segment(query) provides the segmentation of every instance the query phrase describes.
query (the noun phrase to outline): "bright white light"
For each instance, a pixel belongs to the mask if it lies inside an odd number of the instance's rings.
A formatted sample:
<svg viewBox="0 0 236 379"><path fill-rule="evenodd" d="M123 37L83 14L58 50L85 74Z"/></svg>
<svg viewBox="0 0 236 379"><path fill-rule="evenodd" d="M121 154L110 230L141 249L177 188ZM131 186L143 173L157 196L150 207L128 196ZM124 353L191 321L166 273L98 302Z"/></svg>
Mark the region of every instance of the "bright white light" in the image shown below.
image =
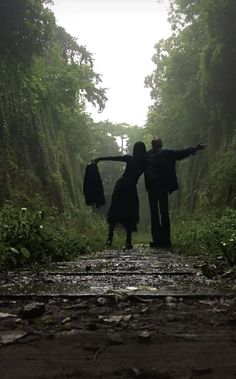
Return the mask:
<svg viewBox="0 0 236 379"><path fill-rule="evenodd" d="M108 119L113 122L121 123L125 122L131 124L144 125L148 108L151 103L149 90L144 88L144 78L155 69L151 59L154 54L154 45L162 38L170 36L170 27L167 21L167 2L158 0L55 0L52 9L59 25L64 27L67 32L78 39L79 44L86 46L89 52L93 53L95 61L94 70L102 75L103 82L102 86L108 88L107 95L108 99L105 110L100 115L95 108L88 106L88 110L95 121L99 121Z"/></svg>

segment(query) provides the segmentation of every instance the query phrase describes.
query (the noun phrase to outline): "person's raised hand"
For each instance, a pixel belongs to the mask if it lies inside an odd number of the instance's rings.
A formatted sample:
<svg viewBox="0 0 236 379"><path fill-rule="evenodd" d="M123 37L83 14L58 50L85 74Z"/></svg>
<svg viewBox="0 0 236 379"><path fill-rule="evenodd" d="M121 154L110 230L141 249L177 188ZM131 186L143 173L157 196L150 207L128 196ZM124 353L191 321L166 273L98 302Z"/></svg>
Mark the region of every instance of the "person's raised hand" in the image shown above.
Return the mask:
<svg viewBox="0 0 236 379"><path fill-rule="evenodd" d="M196 150L196 151L205 149L206 148L206 144L198 143L195 148Z"/></svg>

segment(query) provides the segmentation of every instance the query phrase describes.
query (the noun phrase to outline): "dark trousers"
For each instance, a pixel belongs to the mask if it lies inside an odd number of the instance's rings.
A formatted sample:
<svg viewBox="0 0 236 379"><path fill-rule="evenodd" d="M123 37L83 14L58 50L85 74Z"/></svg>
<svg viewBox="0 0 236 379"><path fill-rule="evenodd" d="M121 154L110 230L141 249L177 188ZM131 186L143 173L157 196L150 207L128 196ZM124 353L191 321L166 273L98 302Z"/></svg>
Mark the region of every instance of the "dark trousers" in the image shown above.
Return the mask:
<svg viewBox="0 0 236 379"><path fill-rule="evenodd" d="M151 230L153 241L159 245L168 247L171 245L170 230L169 206L168 201L168 192L164 190L153 189L153 190L148 191L149 203L150 207L151 219Z"/></svg>

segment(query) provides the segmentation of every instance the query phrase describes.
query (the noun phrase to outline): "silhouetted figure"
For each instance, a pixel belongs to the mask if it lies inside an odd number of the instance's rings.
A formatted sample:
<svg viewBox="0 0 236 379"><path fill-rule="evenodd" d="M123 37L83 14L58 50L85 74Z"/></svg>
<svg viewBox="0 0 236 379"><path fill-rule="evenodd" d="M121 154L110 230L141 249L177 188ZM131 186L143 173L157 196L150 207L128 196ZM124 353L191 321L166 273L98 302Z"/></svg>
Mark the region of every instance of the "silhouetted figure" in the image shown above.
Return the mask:
<svg viewBox="0 0 236 379"><path fill-rule="evenodd" d="M126 230L126 240L125 249L132 249L132 232L137 230L137 224L139 221L139 201L137 193L137 181L144 171L146 159L146 148L144 142L136 142L133 148L133 155L127 155L111 157L101 157L94 160L95 164L101 161L117 161L126 163L126 167L124 173L116 182L112 196L111 204L108 213L107 220L109 225L109 229L107 243L107 247L112 245L114 231L116 224L121 224Z"/></svg>
<svg viewBox="0 0 236 379"><path fill-rule="evenodd" d="M191 155L195 155L196 152L205 148L204 144L198 144L194 147L180 150L174 150L162 149L162 140L159 138L154 138L151 142L152 146L151 150L147 152L147 160L145 172L145 184L148 194L151 217L151 231L153 240L150 244L151 247L160 247L171 248L170 223L168 197L169 194L178 189L178 185L175 166L176 161L184 159Z"/></svg>

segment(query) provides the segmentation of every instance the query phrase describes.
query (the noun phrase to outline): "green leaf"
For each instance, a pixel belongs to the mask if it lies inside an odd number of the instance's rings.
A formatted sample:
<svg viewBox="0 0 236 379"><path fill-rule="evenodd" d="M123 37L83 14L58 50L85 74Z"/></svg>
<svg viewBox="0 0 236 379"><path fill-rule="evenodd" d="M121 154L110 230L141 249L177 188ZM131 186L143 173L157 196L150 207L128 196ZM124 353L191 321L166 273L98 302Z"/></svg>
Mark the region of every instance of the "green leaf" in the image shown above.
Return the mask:
<svg viewBox="0 0 236 379"><path fill-rule="evenodd" d="M30 257L30 252L27 248L23 247L21 247L20 250L24 258L29 259Z"/></svg>

